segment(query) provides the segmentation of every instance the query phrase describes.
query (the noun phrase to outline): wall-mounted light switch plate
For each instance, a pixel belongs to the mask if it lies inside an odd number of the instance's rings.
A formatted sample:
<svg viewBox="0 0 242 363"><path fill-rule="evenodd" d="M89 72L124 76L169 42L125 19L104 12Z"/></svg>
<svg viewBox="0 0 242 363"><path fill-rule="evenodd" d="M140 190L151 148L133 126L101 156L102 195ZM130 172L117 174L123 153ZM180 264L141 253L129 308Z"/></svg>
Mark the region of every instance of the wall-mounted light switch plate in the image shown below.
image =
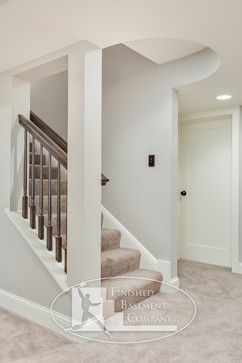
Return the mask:
<svg viewBox="0 0 242 363"><path fill-rule="evenodd" d="M154 167L155 165L155 155L149 155L148 159L148 163L149 167Z"/></svg>

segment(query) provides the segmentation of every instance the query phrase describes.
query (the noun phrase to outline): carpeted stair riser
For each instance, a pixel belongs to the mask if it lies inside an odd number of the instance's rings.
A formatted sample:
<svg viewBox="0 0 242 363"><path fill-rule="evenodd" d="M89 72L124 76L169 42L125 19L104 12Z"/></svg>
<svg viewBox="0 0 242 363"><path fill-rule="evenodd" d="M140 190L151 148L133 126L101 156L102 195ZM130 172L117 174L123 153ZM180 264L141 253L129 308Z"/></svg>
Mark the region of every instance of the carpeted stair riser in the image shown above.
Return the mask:
<svg viewBox="0 0 242 363"><path fill-rule="evenodd" d="M61 231L62 229L62 234L63 248L67 247L66 246L66 226L65 217L61 220L63 221L62 224ZM53 220L52 218L53 226L53 235L56 234L57 230L56 215L53 215ZM47 215L46 216L47 218Z"/></svg>
<svg viewBox="0 0 242 363"><path fill-rule="evenodd" d="M104 251L109 250L116 249L120 247L121 234L120 231L113 229L111 229L103 228L102 231L101 250Z"/></svg>
<svg viewBox="0 0 242 363"><path fill-rule="evenodd" d="M62 212L66 213L67 209L67 197L66 195L62 195L61 198L61 212ZM57 195L52 195L52 214L57 213ZM43 197L43 212L44 214L48 212L48 197L49 196L45 195ZM36 213L39 214L39 196L37 195L36 194L35 199ZM29 199L29 204L31 204L31 196Z"/></svg>
<svg viewBox="0 0 242 363"><path fill-rule="evenodd" d="M40 154L36 153L35 154L35 165L40 165ZM32 165L32 153L30 153L29 156L29 164ZM47 164L46 163L46 157L47 156L43 155L43 165Z"/></svg>
<svg viewBox="0 0 242 363"><path fill-rule="evenodd" d="M136 270L139 268L141 255L139 251L131 249L125 248L118 248L118 249L103 251L101 254L101 276L102 278L117 276L124 273Z"/></svg>
<svg viewBox="0 0 242 363"><path fill-rule="evenodd" d="M58 171L57 167L53 167L52 165L51 170L51 178L53 179L57 179L57 175ZM35 165L34 171L35 177L36 179L40 178L40 167L39 165ZM48 179L48 166L43 166L43 179ZM32 172L32 167L30 164L29 169L29 175L31 178Z"/></svg>
<svg viewBox="0 0 242 363"><path fill-rule="evenodd" d="M161 290L160 289L163 277L160 272L142 269L137 270L122 275L115 279L108 279L102 281L102 287L105 287L107 292L107 300L114 300L114 306L115 312L119 312L123 310L127 306L136 304L157 293ZM130 294L127 292L134 292L134 294Z"/></svg>
<svg viewBox="0 0 242 363"><path fill-rule="evenodd" d="M65 227L67 226L66 213L62 213L61 218L61 231L62 235L66 235L67 228ZM114 248L119 248L120 240L120 236L119 231L117 231L117 235L119 238L119 243L118 243L116 235L115 237L114 243L110 237L109 237L108 241L109 245L109 249L113 249L114 244L118 246ZM105 244L105 250L107 250L107 232L102 230L102 235L101 233L102 239L101 245L102 251ZM57 232L57 214L52 214L52 218L53 234L56 234ZM44 218L45 224L46 226L48 222L47 215L47 214L44 214ZM112 237L114 234L111 232L110 232ZM113 230L109 230L107 231L111 231Z"/></svg>
<svg viewBox="0 0 242 363"><path fill-rule="evenodd" d="M51 181L51 189L52 195L57 195L57 180L55 179ZM61 193L62 195L66 195L67 193L67 181L61 181ZM43 195L48 195L48 179L44 179L43 182ZM38 195L40 194L40 179L36 179L35 182L35 194ZM31 179L29 179L29 192L30 196L32 192L32 186Z"/></svg>
<svg viewBox="0 0 242 363"><path fill-rule="evenodd" d="M67 230L67 226L66 213L62 213L61 216L61 233L62 235L66 235ZM53 235L56 235L57 233L57 214L55 213L56 214L52 214L52 227ZM46 227L48 223L48 215L46 214L44 214L44 223Z"/></svg>

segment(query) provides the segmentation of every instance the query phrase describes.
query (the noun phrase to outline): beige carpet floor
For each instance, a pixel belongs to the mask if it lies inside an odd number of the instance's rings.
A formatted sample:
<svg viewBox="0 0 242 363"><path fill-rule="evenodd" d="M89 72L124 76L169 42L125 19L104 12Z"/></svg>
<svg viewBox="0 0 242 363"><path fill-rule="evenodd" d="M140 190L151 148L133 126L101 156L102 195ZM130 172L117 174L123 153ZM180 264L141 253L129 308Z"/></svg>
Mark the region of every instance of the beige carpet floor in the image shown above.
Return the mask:
<svg viewBox="0 0 242 363"><path fill-rule="evenodd" d="M229 269L195 262L181 261L179 266L180 287L190 294L196 302L198 309L197 317L190 327L175 336L159 341L144 344L122 345L117 345L89 342L82 344L77 344L42 327L0 308L0 363L50 363L115 362L166 362L193 363L200 362L223 363L242 362L242 276L230 273Z"/></svg>

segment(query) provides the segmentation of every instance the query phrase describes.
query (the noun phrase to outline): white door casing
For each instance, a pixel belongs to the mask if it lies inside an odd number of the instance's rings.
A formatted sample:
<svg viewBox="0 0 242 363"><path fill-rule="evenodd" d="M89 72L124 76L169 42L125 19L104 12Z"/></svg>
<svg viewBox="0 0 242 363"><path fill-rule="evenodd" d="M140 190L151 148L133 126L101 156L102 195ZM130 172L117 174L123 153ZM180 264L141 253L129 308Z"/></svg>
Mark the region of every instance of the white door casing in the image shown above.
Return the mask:
<svg viewBox="0 0 242 363"><path fill-rule="evenodd" d="M207 120L198 120L181 125L181 146L180 150L181 156L181 190L185 190L188 194L184 197L181 196L181 214L180 218L181 224L181 239L180 254L182 258L225 266L231 267L232 233L232 121L230 116Z"/></svg>

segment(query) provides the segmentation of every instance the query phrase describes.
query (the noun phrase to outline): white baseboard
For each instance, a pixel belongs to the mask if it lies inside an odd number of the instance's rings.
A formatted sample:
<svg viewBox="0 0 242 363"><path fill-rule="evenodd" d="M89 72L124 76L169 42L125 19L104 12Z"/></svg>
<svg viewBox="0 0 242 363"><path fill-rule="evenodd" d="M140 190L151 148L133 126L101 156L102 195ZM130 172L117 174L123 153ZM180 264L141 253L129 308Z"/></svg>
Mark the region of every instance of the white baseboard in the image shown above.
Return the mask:
<svg viewBox="0 0 242 363"><path fill-rule="evenodd" d="M177 287L178 289L180 285L180 283L179 279L180 278L176 277L172 279L171 279L169 283L170 284Z"/></svg>
<svg viewBox="0 0 242 363"><path fill-rule="evenodd" d="M170 261L158 259L157 266L158 264L158 270L163 273L163 278L164 282L168 283L171 285L173 285L179 288L179 279L177 276L173 278L171 276L171 263Z"/></svg>
<svg viewBox="0 0 242 363"><path fill-rule="evenodd" d="M232 273L238 274L242 274L242 262L239 262L232 264Z"/></svg>
<svg viewBox="0 0 242 363"><path fill-rule="evenodd" d="M32 321L53 331L64 336L65 338L73 340L80 343L84 342L86 341L71 334L67 334L55 323L51 317L50 309L18 296L9 292L0 289L0 307L4 308L15 313L20 315L25 318ZM62 322L65 327L65 323L70 323L70 319L66 316L58 312L54 312L54 314L58 319L58 321Z"/></svg>
<svg viewBox="0 0 242 363"><path fill-rule="evenodd" d="M242 262L239 263L238 272L240 274L242 274Z"/></svg>

